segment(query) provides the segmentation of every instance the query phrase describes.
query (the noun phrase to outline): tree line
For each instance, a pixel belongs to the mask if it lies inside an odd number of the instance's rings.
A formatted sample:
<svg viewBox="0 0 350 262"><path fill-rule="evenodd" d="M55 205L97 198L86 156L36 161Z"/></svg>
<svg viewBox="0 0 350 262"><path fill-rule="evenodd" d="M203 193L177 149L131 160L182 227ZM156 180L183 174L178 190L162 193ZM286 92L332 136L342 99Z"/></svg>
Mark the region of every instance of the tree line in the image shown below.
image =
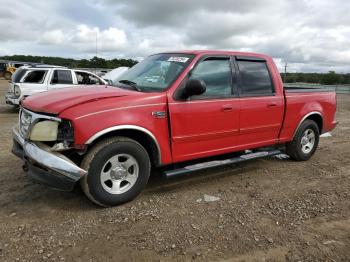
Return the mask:
<svg viewBox="0 0 350 262"><path fill-rule="evenodd" d="M96 56L90 59L77 59L57 57L36 56L26 55L15 55L11 56L4 56L0 57L0 59L6 60L10 60L24 62L40 63L47 64L51 65L64 66L72 68L101 68L112 69L123 66L130 67L136 64L137 62L136 60L128 59L113 59L107 60L103 58L97 57Z"/></svg>
<svg viewBox="0 0 350 262"><path fill-rule="evenodd" d="M57 57L36 56L26 55L15 55L11 56L6 56L0 57L0 59L17 61L49 64L51 65L66 66L72 68L102 68L111 69L123 66L130 67L136 64L138 61L131 59L112 59L108 60L103 58L97 57L96 56L90 59L77 59ZM296 82L311 83L328 85L345 84L350 84L350 73L345 74L337 73L333 71L329 71L328 73L288 73L285 75L281 73L282 80L284 78L286 83L294 83Z"/></svg>
<svg viewBox="0 0 350 262"><path fill-rule="evenodd" d="M302 82L305 83L312 83L326 85L349 85L350 83L350 73L345 74L337 73L333 71L329 71L328 73L287 73L285 76L283 72L281 75L282 79L285 79L285 82L288 83Z"/></svg>

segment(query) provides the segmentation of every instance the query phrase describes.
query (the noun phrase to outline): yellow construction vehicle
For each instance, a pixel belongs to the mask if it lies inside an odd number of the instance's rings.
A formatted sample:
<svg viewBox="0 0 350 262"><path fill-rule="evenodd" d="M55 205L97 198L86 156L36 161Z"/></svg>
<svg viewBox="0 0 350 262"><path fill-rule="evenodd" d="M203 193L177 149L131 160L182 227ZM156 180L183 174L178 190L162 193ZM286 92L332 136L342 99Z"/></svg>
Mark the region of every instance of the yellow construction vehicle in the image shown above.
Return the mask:
<svg viewBox="0 0 350 262"><path fill-rule="evenodd" d="M13 74L16 70L18 68L24 65L25 65L25 63L9 62L0 62L0 77L4 77L6 80L10 80Z"/></svg>
<svg viewBox="0 0 350 262"><path fill-rule="evenodd" d="M5 72L4 73L4 77L6 80L10 80L12 76L12 75L16 70L17 68L13 65L9 64L7 67Z"/></svg>

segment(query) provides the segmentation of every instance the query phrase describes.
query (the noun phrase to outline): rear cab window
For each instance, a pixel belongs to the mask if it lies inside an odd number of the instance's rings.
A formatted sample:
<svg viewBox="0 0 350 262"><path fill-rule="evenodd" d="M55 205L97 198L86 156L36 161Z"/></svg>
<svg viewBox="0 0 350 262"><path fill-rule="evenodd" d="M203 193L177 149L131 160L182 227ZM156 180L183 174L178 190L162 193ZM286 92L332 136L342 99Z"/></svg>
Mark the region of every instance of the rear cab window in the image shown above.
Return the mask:
<svg viewBox="0 0 350 262"><path fill-rule="evenodd" d="M53 75L51 80L51 84L73 84L73 81L72 74L71 70L54 70Z"/></svg>
<svg viewBox="0 0 350 262"><path fill-rule="evenodd" d="M240 59L236 60L239 72L240 92L241 96L271 96L275 94L275 90L273 84L266 62L267 61L257 61L246 59L248 60Z"/></svg>

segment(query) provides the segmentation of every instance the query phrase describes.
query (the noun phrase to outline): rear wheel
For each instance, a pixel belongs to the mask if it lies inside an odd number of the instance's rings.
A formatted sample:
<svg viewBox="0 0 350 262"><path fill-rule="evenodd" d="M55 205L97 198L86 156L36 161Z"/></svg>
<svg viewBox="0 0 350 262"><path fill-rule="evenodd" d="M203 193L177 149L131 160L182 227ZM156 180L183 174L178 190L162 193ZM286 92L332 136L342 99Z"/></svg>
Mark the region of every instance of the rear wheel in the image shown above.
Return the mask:
<svg viewBox="0 0 350 262"><path fill-rule="evenodd" d="M101 206L113 206L127 202L135 198L147 184L150 173L151 163L147 151L137 142L131 139L122 137L117 137L104 140L94 146L83 159L82 168L89 172L81 179L81 185L84 192L90 200Z"/></svg>
<svg viewBox="0 0 350 262"><path fill-rule="evenodd" d="M10 80L12 76L12 73L7 71L7 72L4 73L4 77L6 80Z"/></svg>
<svg viewBox="0 0 350 262"><path fill-rule="evenodd" d="M287 144L287 154L293 159L299 161L305 161L309 159L314 153L317 148L319 142L319 138L320 132L317 124L312 120L305 120L298 129L293 141Z"/></svg>

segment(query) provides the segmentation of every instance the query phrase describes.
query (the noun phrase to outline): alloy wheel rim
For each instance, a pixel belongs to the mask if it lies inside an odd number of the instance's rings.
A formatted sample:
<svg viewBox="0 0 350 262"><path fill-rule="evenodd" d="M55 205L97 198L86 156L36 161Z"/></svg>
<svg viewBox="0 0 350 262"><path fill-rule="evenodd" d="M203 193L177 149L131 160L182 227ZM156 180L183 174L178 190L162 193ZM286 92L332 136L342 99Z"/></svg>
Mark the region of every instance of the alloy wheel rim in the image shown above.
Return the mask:
<svg viewBox="0 0 350 262"><path fill-rule="evenodd" d="M120 194L124 193L128 191L133 187L136 182L139 175L139 165L135 158L128 154L119 154L114 156L107 160L102 169L100 175L100 179L102 187L110 194Z"/></svg>
<svg viewBox="0 0 350 262"><path fill-rule="evenodd" d="M303 134L302 138L301 139L301 148L302 152L306 154L310 153L313 149L315 144L315 132L311 129L306 129Z"/></svg>

